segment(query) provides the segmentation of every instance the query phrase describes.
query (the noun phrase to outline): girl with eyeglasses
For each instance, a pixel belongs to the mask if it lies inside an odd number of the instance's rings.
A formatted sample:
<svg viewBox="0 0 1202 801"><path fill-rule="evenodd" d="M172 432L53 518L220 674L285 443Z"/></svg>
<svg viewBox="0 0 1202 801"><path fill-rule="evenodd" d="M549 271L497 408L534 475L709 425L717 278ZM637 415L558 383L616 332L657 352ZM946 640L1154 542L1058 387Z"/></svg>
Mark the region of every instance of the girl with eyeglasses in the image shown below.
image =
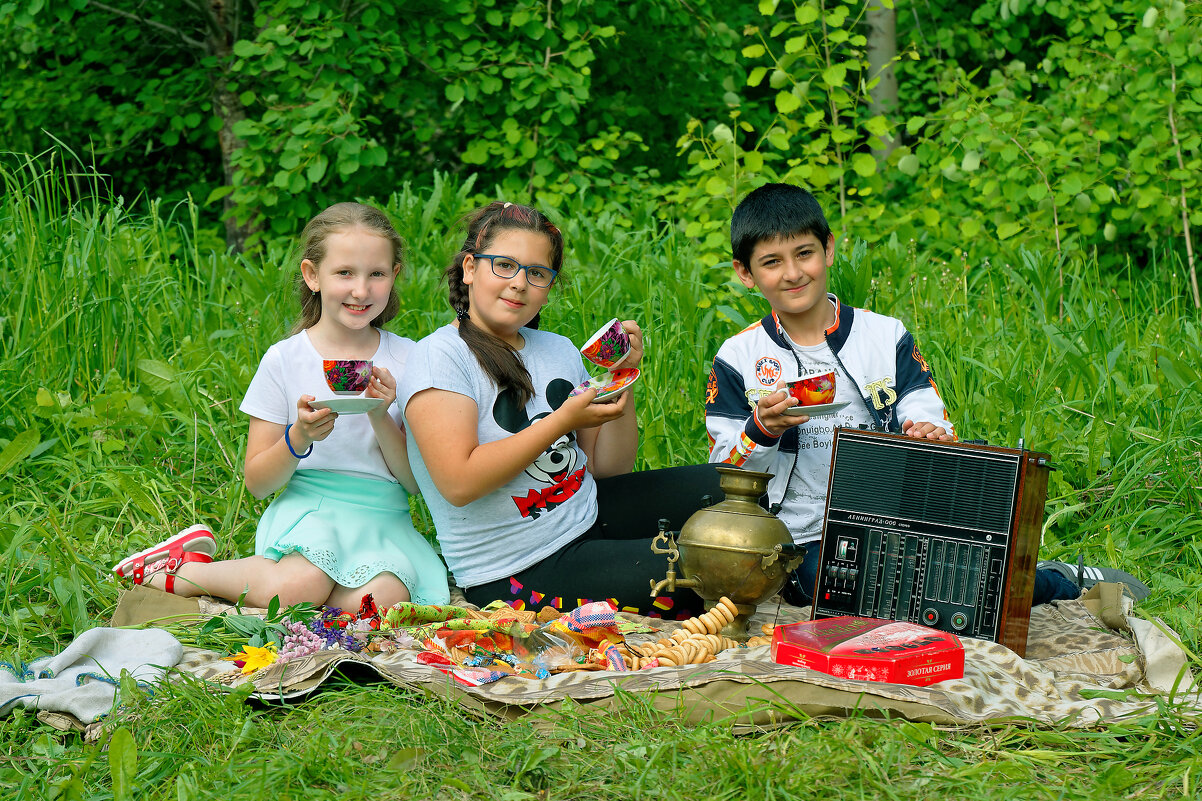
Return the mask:
<svg viewBox="0 0 1202 801"><path fill-rule="evenodd" d="M620 609L667 617L689 616L702 610L701 598L687 588L656 599L649 595L651 580L664 578L667 558L649 550L659 518L668 518L676 529L702 505L702 496L721 497L714 468L704 465L632 474L637 444L637 422L633 389L611 402L594 404L596 389L571 397L571 390L589 378L578 349L568 338L538 329L538 315L563 277L563 238L558 228L538 209L496 201L468 217L464 241L445 273L456 319L416 344L397 394L411 440L408 458L432 516L443 556L469 601L482 606L499 599L518 609L548 606L567 611L589 601L608 600ZM623 367L636 367L643 356L642 333L635 321L623 321L632 345Z"/></svg>

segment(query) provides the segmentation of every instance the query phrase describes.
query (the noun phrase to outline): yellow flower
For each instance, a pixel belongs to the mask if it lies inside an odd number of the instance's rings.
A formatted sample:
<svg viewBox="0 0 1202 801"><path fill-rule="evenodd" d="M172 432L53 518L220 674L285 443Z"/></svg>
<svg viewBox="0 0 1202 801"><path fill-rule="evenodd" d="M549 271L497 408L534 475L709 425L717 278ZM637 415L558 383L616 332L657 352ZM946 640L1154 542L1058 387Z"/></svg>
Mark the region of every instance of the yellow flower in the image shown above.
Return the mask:
<svg viewBox="0 0 1202 801"><path fill-rule="evenodd" d="M226 661L232 661L240 668L243 675L251 674L274 663L277 659L277 653L273 643L265 647L243 646L243 652L222 658Z"/></svg>

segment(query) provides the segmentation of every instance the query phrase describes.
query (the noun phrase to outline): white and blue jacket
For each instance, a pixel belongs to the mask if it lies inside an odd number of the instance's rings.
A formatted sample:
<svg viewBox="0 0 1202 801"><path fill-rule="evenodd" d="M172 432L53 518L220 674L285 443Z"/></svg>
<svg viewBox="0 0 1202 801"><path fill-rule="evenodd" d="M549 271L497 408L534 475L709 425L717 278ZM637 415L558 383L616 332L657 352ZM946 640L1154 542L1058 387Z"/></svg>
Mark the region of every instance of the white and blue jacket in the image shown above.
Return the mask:
<svg viewBox="0 0 1202 801"><path fill-rule="evenodd" d="M928 367L906 327L897 319L841 304L834 295L827 295L835 310L835 322L825 332L825 344L809 347L793 345L773 313L726 340L715 357L706 388L706 426L710 441L709 462L732 464L774 474L768 488L769 504L781 504L777 513L798 543L813 541L821 536L835 427L861 427L898 432L903 421L931 422L955 434ZM836 373L836 402L847 404L830 416L815 417L777 437L761 426L754 411L759 398L778 390L778 383L829 369Z"/></svg>

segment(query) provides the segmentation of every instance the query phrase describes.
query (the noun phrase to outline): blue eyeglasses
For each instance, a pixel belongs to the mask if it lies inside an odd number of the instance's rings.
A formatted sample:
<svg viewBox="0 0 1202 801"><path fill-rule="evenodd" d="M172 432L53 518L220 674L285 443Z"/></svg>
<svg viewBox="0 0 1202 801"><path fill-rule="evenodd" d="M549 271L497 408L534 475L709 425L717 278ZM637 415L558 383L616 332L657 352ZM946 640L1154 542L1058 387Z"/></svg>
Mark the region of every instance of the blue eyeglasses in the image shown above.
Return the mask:
<svg viewBox="0 0 1202 801"><path fill-rule="evenodd" d="M530 285L541 288L550 287L557 275L557 271L548 267L537 265L523 265L510 257L488 254L473 254L474 258L490 260L492 273L501 278L513 278L520 271L525 271L527 280Z"/></svg>

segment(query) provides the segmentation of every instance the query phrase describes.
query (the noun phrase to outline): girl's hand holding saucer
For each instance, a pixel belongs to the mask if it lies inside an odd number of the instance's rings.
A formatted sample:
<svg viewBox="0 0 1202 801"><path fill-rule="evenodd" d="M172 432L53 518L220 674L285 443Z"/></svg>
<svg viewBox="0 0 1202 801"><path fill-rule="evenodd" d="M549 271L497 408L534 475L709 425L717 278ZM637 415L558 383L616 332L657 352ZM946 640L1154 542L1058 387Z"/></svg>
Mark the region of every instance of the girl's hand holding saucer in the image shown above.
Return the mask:
<svg viewBox="0 0 1202 801"><path fill-rule="evenodd" d="M385 368L373 366L368 386L364 393L364 397L381 398L386 401L367 413L369 418L375 420L379 419L386 415L396 399L397 383L390 371Z"/></svg>
<svg viewBox="0 0 1202 801"><path fill-rule="evenodd" d="M297 403L298 417L297 422L290 427L287 433L293 451L301 452L305 450L313 443L323 440L328 437L332 430L338 414L329 409L314 409L309 405L310 401L316 400L315 396L302 394Z"/></svg>
<svg viewBox="0 0 1202 801"><path fill-rule="evenodd" d="M616 401L593 404L598 390L590 388L582 393L566 400L554 414L563 416L567 430L576 430L596 427L621 417L627 410L630 400L630 392L623 392Z"/></svg>

